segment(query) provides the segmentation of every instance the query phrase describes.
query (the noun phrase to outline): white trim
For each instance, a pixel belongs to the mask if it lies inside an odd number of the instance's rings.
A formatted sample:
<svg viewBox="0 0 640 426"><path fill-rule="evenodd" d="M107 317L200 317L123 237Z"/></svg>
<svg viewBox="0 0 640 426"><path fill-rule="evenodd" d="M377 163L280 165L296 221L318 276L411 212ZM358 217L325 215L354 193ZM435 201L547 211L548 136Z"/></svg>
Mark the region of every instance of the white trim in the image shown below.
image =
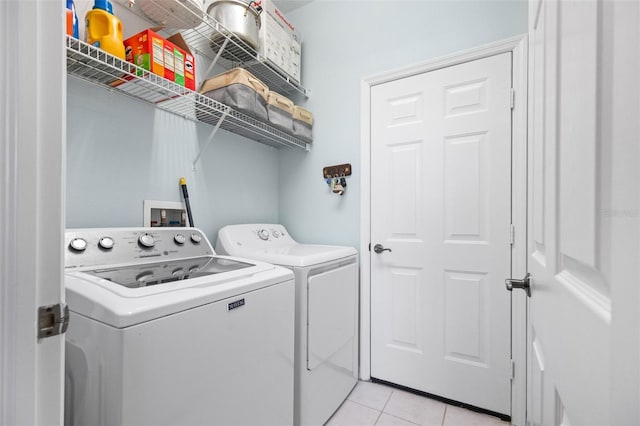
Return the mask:
<svg viewBox="0 0 640 426"><path fill-rule="evenodd" d="M412 65L366 77L362 80L366 88L384 83L443 68L503 53L514 52L526 38L525 34L459 52Z"/></svg>
<svg viewBox="0 0 640 426"><path fill-rule="evenodd" d="M0 242L0 337L0 424L63 424L64 336L56 336L41 340L37 339L36 315L38 306L60 303L64 297L63 288L64 170L66 111L66 77L63 40L64 18L62 1L37 0L0 2L1 47L3 52L30 52L22 55L12 55L11 60L3 61L0 82L0 117L2 121L0 139L2 179L0 185L0 227L2 238Z"/></svg>
<svg viewBox="0 0 640 426"><path fill-rule="evenodd" d="M528 45L527 36L523 35L512 51L512 84L516 94L515 106L512 112L512 223L515 228L514 244L512 248L512 277L523 278L527 271L527 181L528 123ZM514 379L512 383L512 424L525 426L526 422L526 375L527 369L526 360L528 301L525 292L512 292L512 358L515 363Z"/></svg>
<svg viewBox="0 0 640 426"><path fill-rule="evenodd" d="M359 365L360 379L365 380L370 380L370 343L371 339L370 308L370 238L371 233L370 222L370 176L371 172L370 151L370 89L372 85L363 80L361 84L361 106L360 110L361 136L361 157L360 161L361 173L361 202L360 233L361 237L360 246L360 351L360 361Z"/></svg>
<svg viewBox="0 0 640 426"><path fill-rule="evenodd" d="M374 86L399 79L503 53L512 52L513 86L516 92L516 103L512 113L513 162L512 167L514 189L513 193L512 220L515 227L515 241L512 252L512 272L516 277L524 276L526 269L526 195L527 137L527 35L523 34L500 41L439 58L363 78L361 82L361 224L361 301L360 379L370 380L370 364L371 313L370 294L371 286L369 246L371 237L370 220L371 209L370 200L371 189L370 142L370 90ZM514 382L512 389L512 424L525 425L526 391L526 361L526 297L522 291L513 295L512 343L514 347L512 354L516 367Z"/></svg>

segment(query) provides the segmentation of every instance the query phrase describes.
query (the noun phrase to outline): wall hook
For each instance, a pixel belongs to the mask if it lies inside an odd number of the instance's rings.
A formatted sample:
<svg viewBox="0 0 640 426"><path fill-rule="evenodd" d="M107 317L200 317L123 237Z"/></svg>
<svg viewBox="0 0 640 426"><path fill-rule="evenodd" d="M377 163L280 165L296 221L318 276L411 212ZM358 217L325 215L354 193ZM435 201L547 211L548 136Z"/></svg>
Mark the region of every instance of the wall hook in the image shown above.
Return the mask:
<svg viewBox="0 0 640 426"><path fill-rule="evenodd" d="M347 184L346 177L351 175L351 165L347 163L348 164L344 164L332 166L328 166L323 168L323 176L326 182L329 186L332 192L341 196L343 195L346 189Z"/></svg>

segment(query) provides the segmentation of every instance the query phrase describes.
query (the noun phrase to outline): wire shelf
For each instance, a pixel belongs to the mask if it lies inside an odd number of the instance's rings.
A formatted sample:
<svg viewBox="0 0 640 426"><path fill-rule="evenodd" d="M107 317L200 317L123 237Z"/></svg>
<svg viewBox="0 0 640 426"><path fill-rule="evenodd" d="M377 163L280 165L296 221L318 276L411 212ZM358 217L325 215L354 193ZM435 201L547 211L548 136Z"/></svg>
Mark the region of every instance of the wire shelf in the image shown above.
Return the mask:
<svg viewBox="0 0 640 426"><path fill-rule="evenodd" d="M162 109L194 121L199 121L215 125L224 117L219 127L228 131L248 138L257 142L276 147L296 147L307 149L307 143L264 122L232 109L223 104L170 81L128 62L124 61L97 48L67 35L66 41L67 61L67 71L68 75L93 83L152 104Z"/></svg>
<svg viewBox="0 0 640 426"><path fill-rule="evenodd" d="M158 30L159 34L168 37L179 32L189 47L201 55L213 61L220 51L219 63L226 68L241 67L246 69L263 82L272 90L287 96L295 94L300 94L308 98L309 91L275 66L268 62L258 52L236 35L203 11L201 15L195 13L182 2L171 2L171 6L161 0L147 0L158 11L162 11L171 16L175 25L185 29L173 29L168 27ZM135 6L131 11L145 19L149 19ZM172 7L184 8L178 14ZM194 28L193 21L202 23ZM225 48L221 51L224 43L228 38Z"/></svg>

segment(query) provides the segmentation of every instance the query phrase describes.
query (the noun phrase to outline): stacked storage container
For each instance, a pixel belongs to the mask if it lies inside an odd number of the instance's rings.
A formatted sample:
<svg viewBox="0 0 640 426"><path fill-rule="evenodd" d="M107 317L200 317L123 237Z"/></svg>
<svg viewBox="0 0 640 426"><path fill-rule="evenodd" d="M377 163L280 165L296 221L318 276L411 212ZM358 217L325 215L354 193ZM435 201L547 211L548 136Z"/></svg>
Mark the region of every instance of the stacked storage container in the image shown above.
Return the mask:
<svg viewBox="0 0 640 426"><path fill-rule="evenodd" d="M307 110L299 106L295 105L293 112L293 135L303 140L308 143L312 143L313 114Z"/></svg>
<svg viewBox="0 0 640 426"><path fill-rule="evenodd" d="M229 106L234 109L264 122L268 120L268 115L266 106L269 92L267 86L245 69L239 68L235 68L205 81L202 86L200 93L210 98Z"/></svg>
<svg viewBox="0 0 640 426"><path fill-rule="evenodd" d="M273 126L289 134L293 134L293 119L294 103L289 99L271 90L268 95L267 102L268 121Z"/></svg>

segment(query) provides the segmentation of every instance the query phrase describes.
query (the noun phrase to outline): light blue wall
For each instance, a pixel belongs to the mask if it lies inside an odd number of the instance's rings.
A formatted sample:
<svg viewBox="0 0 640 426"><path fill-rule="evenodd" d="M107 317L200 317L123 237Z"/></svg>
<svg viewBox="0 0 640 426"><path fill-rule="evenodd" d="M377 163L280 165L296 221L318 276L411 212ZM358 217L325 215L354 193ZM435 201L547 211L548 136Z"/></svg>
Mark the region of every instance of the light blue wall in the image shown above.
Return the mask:
<svg viewBox="0 0 640 426"><path fill-rule="evenodd" d="M193 171L192 162L209 137L212 127L201 123L196 123L73 78L68 78L67 113L68 117L67 138L66 226L70 228L141 226L143 221L143 200L183 201L178 180L183 175L187 181L195 225L203 230L214 245L218 228L229 223L256 222L278 222L278 175L279 159L277 150L220 130L206 150Z"/></svg>
<svg viewBox="0 0 640 426"><path fill-rule="evenodd" d="M310 4L287 14L303 35L303 84L313 91L305 105L314 113L314 141L310 152L294 149L277 150L221 131L205 152L195 172L190 165L212 130L210 126L192 122L72 78L68 79L67 227L138 226L142 224L143 199L181 201L178 178L187 177L195 224L203 229L214 243L218 228L226 224L248 222L282 222L299 241L359 246L360 220L360 81L364 77L526 32L526 2L522 0L488 1L333 1L317 0ZM322 167L347 162L353 165L354 175L348 179L347 192L341 197L332 194L322 178ZM133 33L145 27L141 22L128 24L127 33Z"/></svg>
<svg viewBox="0 0 640 426"><path fill-rule="evenodd" d="M192 163L209 138L213 127L208 125L187 120L149 105L72 78L68 78L67 105L67 156L66 227L94 227L141 226L143 222L143 200L182 201L178 178L186 177L195 225L204 231L214 245L219 227L232 223L279 221L279 157L278 150L220 130L206 149L193 171ZM114 12L122 21L126 38L154 24L131 12L124 6L114 1ZM196 54L197 83L224 70L218 67L205 77L210 61L203 55ZM93 4L93 0L75 0L78 16L83 17Z"/></svg>
<svg viewBox="0 0 640 426"><path fill-rule="evenodd" d="M302 78L304 86L313 90L306 106L314 113L314 141L310 153L293 150L280 151L280 219L299 241L359 246L360 233L360 82L364 77L524 33L527 29L527 3L523 0L487 1L462 1L458 0L436 1L331 1L317 0L286 15L299 29L303 38ZM330 192L322 177L323 166L351 162L355 174L348 179L348 189L341 198Z"/></svg>

